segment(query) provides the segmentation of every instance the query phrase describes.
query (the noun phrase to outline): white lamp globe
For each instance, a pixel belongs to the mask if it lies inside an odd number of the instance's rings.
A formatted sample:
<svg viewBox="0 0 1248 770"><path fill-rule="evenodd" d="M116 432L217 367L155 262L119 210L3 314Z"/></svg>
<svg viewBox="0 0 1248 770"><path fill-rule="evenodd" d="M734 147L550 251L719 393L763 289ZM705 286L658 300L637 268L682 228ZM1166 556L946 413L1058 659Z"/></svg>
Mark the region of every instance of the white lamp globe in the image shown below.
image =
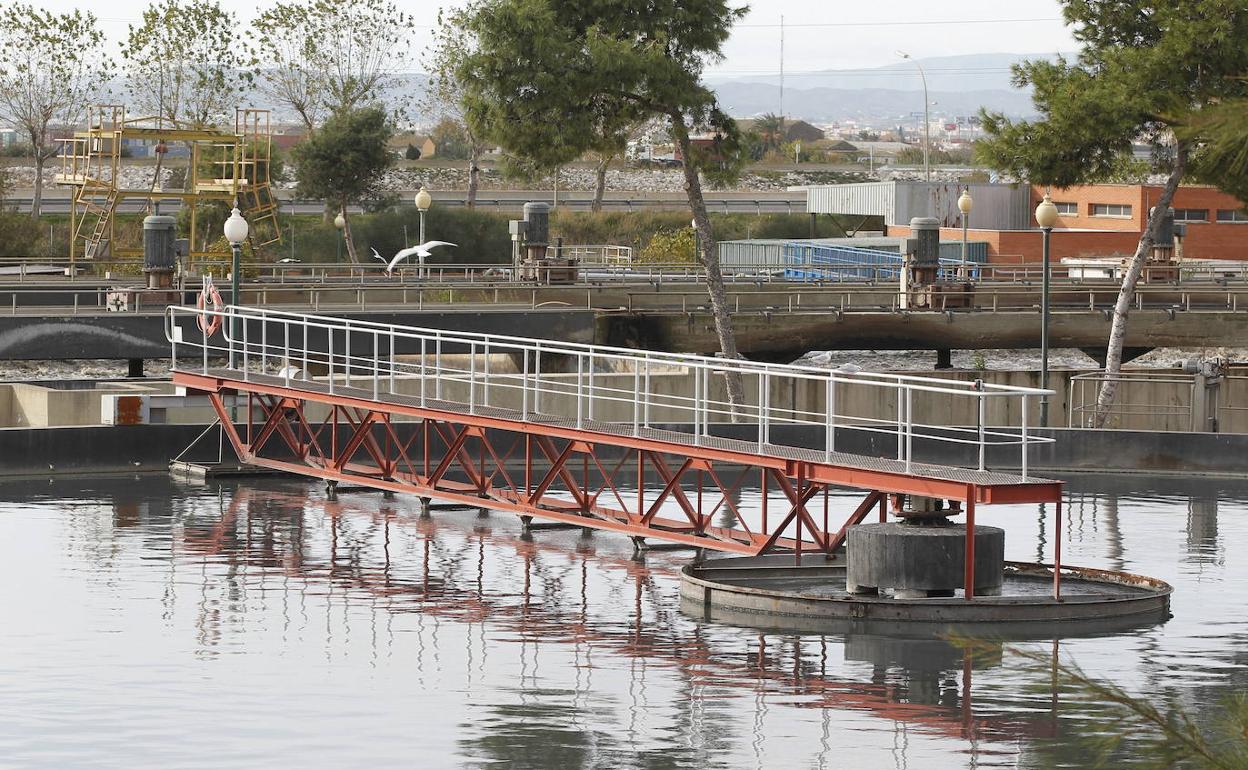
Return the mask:
<svg viewBox="0 0 1248 770"><path fill-rule="evenodd" d="M225 222L223 229L227 241L233 245L237 245L241 244L246 240L249 230L248 224L242 216L238 208L234 207L230 216Z"/></svg>
<svg viewBox="0 0 1248 770"><path fill-rule="evenodd" d="M961 213L964 215L971 213L973 206L973 199L969 192L969 188L965 188L961 194L957 201L957 205Z"/></svg>
<svg viewBox="0 0 1248 770"><path fill-rule="evenodd" d="M1041 228L1050 229L1055 225L1059 215L1057 208L1051 200L1050 194L1046 193L1042 200L1037 206L1035 212L1035 219Z"/></svg>
<svg viewBox="0 0 1248 770"><path fill-rule="evenodd" d="M416 195L414 201L417 208L421 211L425 211L430 208L432 201L431 195L423 185L422 186Z"/></svg>

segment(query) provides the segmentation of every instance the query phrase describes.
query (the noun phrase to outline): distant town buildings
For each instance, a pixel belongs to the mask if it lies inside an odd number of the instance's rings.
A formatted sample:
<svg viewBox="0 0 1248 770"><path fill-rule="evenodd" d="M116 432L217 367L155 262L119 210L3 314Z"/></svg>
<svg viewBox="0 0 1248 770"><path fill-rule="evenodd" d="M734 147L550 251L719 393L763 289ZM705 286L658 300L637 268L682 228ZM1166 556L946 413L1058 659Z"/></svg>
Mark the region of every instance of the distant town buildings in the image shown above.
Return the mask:
<svg viewBox="0 0 1248 770"><path fill-rule="evenodd" d="M932 216L940 220L943 240L961 240L961 216L956 203L963 189L969 189L974 201L967 237L972 241L985 243L990 263L1026 263L1041 259L1041 236L1032 215L1047 189L1038 186L979 183L968 184L895 181L806 187L808 212L883 217L886 236L908 237L910 218ZM1162 193L1159 185L1098 184L1051 191L1060 215L1052 237L1053 258L1123 256L1133 254L1152 206ZM1187 234L1183 241L1184 259L1248 259L1248 214L1242 201L1208 186L1183 186L1176 193L1173 204L1177 222L1187 225Z"/></svg>

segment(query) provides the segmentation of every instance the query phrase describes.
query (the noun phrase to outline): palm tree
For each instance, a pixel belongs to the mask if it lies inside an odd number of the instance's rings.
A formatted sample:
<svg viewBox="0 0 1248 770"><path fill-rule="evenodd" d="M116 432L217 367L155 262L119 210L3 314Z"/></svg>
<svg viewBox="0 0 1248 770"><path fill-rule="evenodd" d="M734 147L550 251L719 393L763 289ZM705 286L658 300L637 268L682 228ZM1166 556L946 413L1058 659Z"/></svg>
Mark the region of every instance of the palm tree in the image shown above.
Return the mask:
<svg viewBox="0 0 1248 770"><path fill-rule="evenodd" d="M782 116L771 113L766 113L754 121L754 128L759 134L763 141L764 151L771 150L779 150L785 139L784 126L785 120Z"/></svg>

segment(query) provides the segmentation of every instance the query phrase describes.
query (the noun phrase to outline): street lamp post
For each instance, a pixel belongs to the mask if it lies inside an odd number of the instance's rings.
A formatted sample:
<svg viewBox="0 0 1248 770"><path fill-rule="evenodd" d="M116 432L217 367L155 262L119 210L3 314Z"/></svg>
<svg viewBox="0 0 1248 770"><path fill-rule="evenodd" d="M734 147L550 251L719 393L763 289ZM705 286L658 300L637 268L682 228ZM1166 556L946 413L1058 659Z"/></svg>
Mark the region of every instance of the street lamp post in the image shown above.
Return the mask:
<svg viewBox="0 0 1248 770"><path fill-rule="evenodd" d="M432 202L432 198L426 187L422 185L415 197L414 201L419 213L419 243L425 243L426 236L425 223L425 214L430 207Z"/></svg>
<svg viewBox="0 0 1248 770"><path fill-rule="evenodd" d="M963 189L963 191L957 201L957 205L961 213L962 235L961 264L962 278L965 279L968 274L968 226L969 216L973 207L973 200L969 192L969 187Z"/></svg>
<svg viewBox="0 0 1248 770"><path fill-rule="evenodd" d="M423 184L415 197L414 201L419 213L419 238L418 242L422 244L426 243L425 214L430 207L432 202L432 198L426 187ZM420 268L421 278L425 277L424 262L423 255L420 259Z"/></svg>
<svg viewBox="0 0 1248 770"><path fill-rule="evenodd" d="M917 68L921 77L924 95L924 148L923 152L924 164L924 177L926 182L931 182L930 165L930 120L928 88L924 70L919 62L911 57L908 53L901 51L896 52L902 58L913 62Z"/></svg>
<svg viewBox="0 0 1248 770"><path fill-rule="evenodd" d="M1052 229L1058 218L1058 211L1047 192L1035 211L1035 217L1042 230L1042 287L1041 328L1041 388L1048 390L1049 370L1049 333L1050 311L1050 244ZM1048 394L1041 396L1041 406L1040 423L1041 427L1048 427Z"/></svg>
<svg viewBox="0 0 1248 770"><path fill-rule="evenodd" d="M335 217L333 221L334 225L338 232L337 247L337 261L341 262L344 242L346 221L341 210Z"/></svg>
<svg viewBox="0 0 1248 770"><path fill-rule="evenodd" d="M241 214L239 210L235 205L230 216L223 225L224 234L232 249L231 292L231 305L236 306L240 304L241 256L243 243L247 237L249 229L248 224ZM236 313L231 309L230 316L230 328L231 340L235 341L239 339ZM229 368L234 368L236 362L234 344L230 344L229 353Z"/></svg>
<svg viewBox="0 0 1248 770"><path fill-rule="evenodd" d="M690 221L693 232L695 249L694 254L694 260L695 264L701 262L700 247L700 234L698 230L696 218Z"/></svg>

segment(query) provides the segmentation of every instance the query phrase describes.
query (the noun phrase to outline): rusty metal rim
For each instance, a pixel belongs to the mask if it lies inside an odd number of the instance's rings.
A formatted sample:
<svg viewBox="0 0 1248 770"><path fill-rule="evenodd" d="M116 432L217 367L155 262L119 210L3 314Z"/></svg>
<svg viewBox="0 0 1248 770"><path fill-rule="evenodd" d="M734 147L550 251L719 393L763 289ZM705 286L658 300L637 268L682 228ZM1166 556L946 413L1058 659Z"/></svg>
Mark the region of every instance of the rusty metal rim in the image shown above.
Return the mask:
<svg viewBox="0 0 1248 770"><path fill-rule="evenodd" d="M1084 621L1108 614L1119 616L1156 613L1168 609L1172 586L1156 578L1130 573L1062 565L1063 576L1067 579L1129 587L1139 591L1131 595L1096 598L1092 600L1055 601L1051 596L1037 595L1028 596L978 597L973 601L957 598L898 599L866 596L817 596L790 590L776 590L737 585L700 577L698 573L716 566L743 569L752 557L715 559L711 564L687 565L681 569L682 588L702 589L705 604L718 608L737 609L759 614L821 616L831 619L876 617L920 623L969 621L1007 623ZM1052 566L1043 564L1006 562L1006 573L1039 581L1052 578ZM772 610L722 600L732 595L771 603ZM800 574L802 567L773 567L776 573ZM900 612L915 609L914 617L900 618ZM1070 608L1070 613L1052 613L1063 608ZM789 610L779 608L781 603L789 605ZM1089 613L1094 610L1102 610L1097 616Z"/></svg>

